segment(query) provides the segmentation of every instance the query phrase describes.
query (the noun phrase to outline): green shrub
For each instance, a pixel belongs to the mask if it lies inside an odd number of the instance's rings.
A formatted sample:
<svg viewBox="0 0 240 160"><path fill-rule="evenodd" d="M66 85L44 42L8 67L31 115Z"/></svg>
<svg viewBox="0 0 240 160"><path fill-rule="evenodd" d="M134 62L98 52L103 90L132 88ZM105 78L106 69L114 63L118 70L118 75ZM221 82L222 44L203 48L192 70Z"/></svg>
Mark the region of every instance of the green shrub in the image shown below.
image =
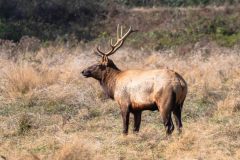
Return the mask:
<svg viewBox="0 0 240 160"><path fill-rule="evenodd" d="M167 29L161 29L151 30L143 34L139 33L131 37L129 41L130 45L136 48L140 47L145 49L156 50L166 49L168 48L182 46L189 44L193 44L202 40L205 39L214 41L221 46L228 47L232 47L240 42L240 31L239 27L240 23L238 16L230 14L230 15L225 14L223 15L217 15L214 17L200 17L196 20L192 18L181 20L185 26L181 28L173 29L175 30Z"/></svg>
<svg viewBox="0 0 240 160"><path fill-rule="evenodd" d="M19 40L23 35L23 29L20 23L7 23L1 20L0 21L0 39L4 39Z"/></svg>
<svg viewBox="0 0 240 160"><path fill-rule="evenodd" d="M87 1L83 0L71 0L67 1L63 0L51 0L47 1L43 0L0 0L0 39L8 39L16 41L20 40L21 37L25 35L37 37L44 40L53 40L61 36L69 35L74 34L80 39L88 40L93 38L97 36L97 35L93 27L96 22L96 20L101 20L105 18L105 10L104 6L100 2L92 0Z"/></svg>

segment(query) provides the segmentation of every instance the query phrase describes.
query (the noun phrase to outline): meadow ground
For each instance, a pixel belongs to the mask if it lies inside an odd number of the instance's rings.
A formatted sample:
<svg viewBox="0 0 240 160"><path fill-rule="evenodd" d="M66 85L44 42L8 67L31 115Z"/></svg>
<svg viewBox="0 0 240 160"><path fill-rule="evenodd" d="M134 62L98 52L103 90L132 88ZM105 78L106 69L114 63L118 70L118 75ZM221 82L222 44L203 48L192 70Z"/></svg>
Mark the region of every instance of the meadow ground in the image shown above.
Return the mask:
<svg viewBox="0 0 240 160"><path fill-rule="evenodd" d="M172 49L156 52L146 52L129 48L122 49L111 57L121 69L140 68L150 69L165 67L175 70L185 78L189 86L189 90L183 111L183 133L179 136L175 130L171 137L166 137L159 113L147 111L143 113L142 122L140 133L136 135L131 132L128 136L121 135L122 123L119 108L115 102L106 98L97 82L92 79L86 79L81 76L81 70L99 60L92 52L92 47L81 44L72 45L66 44L52 44L31 49L27 47L14 50L11 44L1 46L0 54L0 154L10 160L67 160L90 159L159 159L190 160L194 159L233 160L240 159L240 48L236 47L231 49L223 48L210 44L200 47L196 46L185 55L179 55ZM133 121L131 116L130 124Z"/></svg>

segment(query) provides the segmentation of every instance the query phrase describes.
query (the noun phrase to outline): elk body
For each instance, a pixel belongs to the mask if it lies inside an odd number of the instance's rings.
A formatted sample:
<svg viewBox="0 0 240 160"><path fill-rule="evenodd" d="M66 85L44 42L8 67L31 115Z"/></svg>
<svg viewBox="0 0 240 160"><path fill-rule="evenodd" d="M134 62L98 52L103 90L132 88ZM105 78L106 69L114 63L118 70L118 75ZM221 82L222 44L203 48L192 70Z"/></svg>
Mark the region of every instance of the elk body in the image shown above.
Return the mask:
<svg viewBox="0 0 240 160"><path fill-rule="evenodd" d="M115 44L111 44L111 50L106 53L102 52L98 47L96 53L98 53L102 56L102 60L100 63L93 65L82 71L82 74L86 77L91 77L99 81L105 93L111 98L117 101L120 107L122 117L123 121L123 133L128 134L129 118L131 112L134 116L134 132L138 132L140 128L141 118L142 111L146 110L150 110L152 111L157 110L160 112L167 134L171 134L174 129L174 126L171 115L174 115L177 127L180 133L182 127L181 114L182 109L184 101L186 97L187 91L187 85L184 79L177 73L169 69L141 70L130 70L122 71L114 64L112 60L107 57L115 52L123 45L124 41L130 33L135 32L130 28L125 35L122 35L122 27L120 36L117 28L117 40Z"/></svg>

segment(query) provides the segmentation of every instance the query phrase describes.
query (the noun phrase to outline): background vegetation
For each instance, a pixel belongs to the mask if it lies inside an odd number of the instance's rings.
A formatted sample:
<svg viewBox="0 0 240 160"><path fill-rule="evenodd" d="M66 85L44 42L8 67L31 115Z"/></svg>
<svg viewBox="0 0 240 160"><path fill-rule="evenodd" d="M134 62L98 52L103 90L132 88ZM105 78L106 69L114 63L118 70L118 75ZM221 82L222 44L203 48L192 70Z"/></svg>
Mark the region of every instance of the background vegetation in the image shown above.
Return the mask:
<svg viewBox="0 0 240 160"><path fill-rule="evenodd" d="M99 1L89 0L90 1L80 0L51 0L47 1L43 0L0 0L0 39L6 39L15 41L19 41L24 36L33 36L38 38L43 41L56 40L56 39L66 41L75 38L85 42L108 36L105 31L109 33L115 32L116 23L124 23L126 26L132 24L131 19L125 21L125 17L137 17L137 22L133 26L141 30L145 29L145 34L139 34L135 44L140 44L145 47L149 46L156 50L187 44L194 43L203 39L207 39L212 41L216 41L219 45L231 47L239 42L240 36L239 26L240 22L240 9L231 7L232 3L237 6L239 1L235 0L173 0L115 0L107 1L103 0ZM127 9L138 6L146 6L150 7L155 6L170 6L174 7L185 6L202 6L202 8L187 11L179 8L171 9L163 9L160 11L156 11L148 15L138 12L141 16L136 15L137 12L131 11L135 9ZM209 9L208 5L224 5L227 7L215 9ZM158 23L154 27L148 26L153 24L149 22L154 21ZM161 24L161 28L156 26ZM171 25L170 28L166 25Z"/></svg>

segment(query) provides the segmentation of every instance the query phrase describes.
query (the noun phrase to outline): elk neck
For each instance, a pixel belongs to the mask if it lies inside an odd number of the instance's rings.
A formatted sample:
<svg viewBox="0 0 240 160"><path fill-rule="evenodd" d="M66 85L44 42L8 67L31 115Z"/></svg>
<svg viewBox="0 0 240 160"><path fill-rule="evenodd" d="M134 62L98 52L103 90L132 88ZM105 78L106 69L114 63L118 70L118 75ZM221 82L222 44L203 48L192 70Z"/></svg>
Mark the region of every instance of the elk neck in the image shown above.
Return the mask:
<svg viewBox="0 0 240 160"><path fill-rule="evenodd" d="M103 73L102 78L100 82L101 85L106 95L112 99L114 99L114 93L116 84L117 76L117 75L122 71L117 68L118 67L111 68L113 67L107 67L105 71Z"/></svg>

